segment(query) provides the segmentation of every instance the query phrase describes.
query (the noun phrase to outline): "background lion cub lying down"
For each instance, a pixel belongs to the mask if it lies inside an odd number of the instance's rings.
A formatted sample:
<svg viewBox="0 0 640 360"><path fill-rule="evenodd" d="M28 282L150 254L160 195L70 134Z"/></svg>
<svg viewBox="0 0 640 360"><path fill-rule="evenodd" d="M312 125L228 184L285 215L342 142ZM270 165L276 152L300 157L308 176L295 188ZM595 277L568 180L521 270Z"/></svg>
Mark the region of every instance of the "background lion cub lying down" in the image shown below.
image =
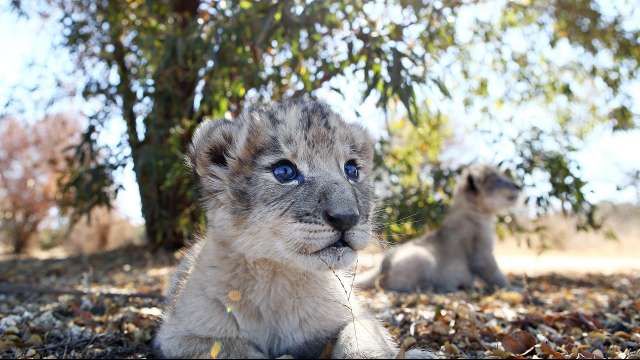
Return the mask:
<svg viewBox="0 0 640 360"><path fill-rule="evenodd" d="M495 214L516 204L520 191L520 187L492 167L484 165L475 165L465 170L459 179L452 206L445 218L440 229L432 233L398 246L388 252L379 267L358 276L356 284L361 288L372 288L378 280L381 286L387 289L397 291L432 290L446 292L472 287L474 276L478 276L490 286L504 287L509 283L498 267L493 254L495 233Z"/></svg>
<svg viewBox="0 0 640 360"><path fill-rule="evenodd" d="M385 329L370 315L366 313L350 291L351 280L338 278L341 274L332 270L346 268L354 262L357 250L364 248L370 239L372 206L371 168L372 164L372 142L363 128L346 123L324 104L305 99L286 103L251 107L234 121L205 122L196 131L190 151L192 164L201 180L208 225L206 237L195 247L191 257L181 263L169 293L170 304L155 340L156 347L167 357L263 358L290 355L297 357L317 357L323 354L338 358L395 357L397 350ZM411 357L421 357L428 354L414 350L406 354Z"/></svg>

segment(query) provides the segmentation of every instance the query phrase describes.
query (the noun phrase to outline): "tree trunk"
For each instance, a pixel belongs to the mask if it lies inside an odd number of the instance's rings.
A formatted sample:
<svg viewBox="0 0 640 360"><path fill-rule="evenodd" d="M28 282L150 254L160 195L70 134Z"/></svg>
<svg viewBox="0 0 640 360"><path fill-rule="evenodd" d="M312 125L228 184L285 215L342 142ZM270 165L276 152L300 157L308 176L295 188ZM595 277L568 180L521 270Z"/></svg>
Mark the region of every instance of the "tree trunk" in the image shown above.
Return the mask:
<svg viewBox="0 0 640 360"><path fill-rule="evenodd" d="M131 113L128 123L130 143L133 138L132 151L135 172L140 191L142 210L147 238L153 247L174 250L182 247L200 223L201 215L195 189L195 183L184 165L183 153L186 149L194 123L194 95L198 78L198 72L204 65L206 58L202 52L206 47L199 36L193 36L199 32L197 18L198 0L176 1L172 2L177 21L172 36L164 37L162 49L165 53L160 56L164 59L153 75L154 87L152 110L144 120L145 130L144 140L136 143L137 135L132 106L126 106L124 110ZM121 69L126 70L123 59ZM129 96L133 96L132 92L128 91Z"/></svg>
<svg viewBox="0 0 640 360"><path fill-rule="evenodd" d="M15 255L23 253L27 245L30 236L28 232L20 230L20 225L14 224L14 230L12 236L12 240L13 254Z"/></svg>
<svg viewBox="0 0 640 360"><path fill-rule="evenodd" d="M13 254L16 255L21 254L24 250L26 246L26 240L22 238L16 234L13 239Z"/></svg>
<svg viewBox="0 0 640 360"><path fill-rule="evenodd" d="M181 228L180 219L189 209L188 196L181 188L180 183L166 184L168 175L173 164L181 163L181 159L171 156L164 144L144 144L138 150L134 158L137 180L140 190L142 213L145 220L145 227L147 239L155 249L161 247L167 250L175 250L183 246L189 234Z"/></svg>

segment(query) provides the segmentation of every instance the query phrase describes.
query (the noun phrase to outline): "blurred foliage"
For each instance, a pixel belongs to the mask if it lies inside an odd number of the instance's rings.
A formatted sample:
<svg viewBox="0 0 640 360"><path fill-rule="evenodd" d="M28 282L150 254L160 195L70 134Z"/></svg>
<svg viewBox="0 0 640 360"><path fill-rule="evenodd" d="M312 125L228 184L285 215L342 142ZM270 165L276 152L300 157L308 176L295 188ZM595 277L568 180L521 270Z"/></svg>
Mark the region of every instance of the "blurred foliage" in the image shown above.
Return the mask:
<svg viewBox="0 0 640 360"><path fill-rule="evenodd" d="M517 156L501 162L501 167L506 168L510 174L516 178L522 179L527 187L547 185L548 190L527 196L525 201L529 208L535 209L537 216L532 225L527 228L509 216L505 217L510 222L503 222L502 226L515 233L534 232L534 237L524 234L528 247L534 246L541 251L551 247L553 242L558 239L550 239L546 228L542 223L542 216L558 209L566 218L570 215L574 218L576 230L601 230L603 223L603 219L596 216L598 207L586 198L587 192L586 181L580 176L580 166L577 161L572 158L571 153L577 150L571 145L576 143L576 139L567 139L565 135L555 134L551 136L534 126L525 133L521 134L514 139ZM532 239L536 239L535 244Z"/></svg>
<svg viewBox="0 0 640 360"><path fill-rule="evenodd" d="M467 112L484 114L479 126L496 121L503 110L530 103L548 110L552 119L540 136L550 133L568 133L580 138L597 125L607 124L614 131L638 126L628 85L637 75L640 53L638 28L630 22L635 10L590 0L549 0L497 3L466 1L271 1L125 0L80 2L67 0L46 1L51 15L62 14L64 46L77 57L77 67L86 77L83 95L90 103L101 104L93 115L74 162L76 170L65 185L71 195L68 208L85 213L97 205L109 204L118 188L111 175L132 160L140 190L147 234L153 244L173 248L181 246L203 220L197 205L194 182L183 165L183 152L196 124L208 118L232 117L241 111L245 100L274 99L313 92L322 87L341 93L331 80L348 74L363 83L363 97L376 96L378 106L384 109L397 102L403 106L407 118L390 126L390 137L380 142L377 162L388 171L378 174L384 195L383 217L390 237L415 234L423 225L437 224L449 199L452 175L457 171L437 162L446 134L446 118L435 109L418 106L426 97L436 103L463 107ZM564 146L549 151L533 130L527 139L516 139L519 159L512 159L511 167L518 176L545 173L552 189L534 200L544 212L558 199L563 208L583 215L586 226L595 227L592 206L585 198L585 185L569 156L572 149ZM119 150L97 149L97 140L108 119L120 115L128 128ZM462 36L457 26L464 12L473 14L468 37ZM572 55L561 61L554 55L566 47ZM20 12L26 7L19 1L12 2ZM417 226L406 226L408 217Z"/></svg>
<svg viewBox="0 0 640 360"><path fill-rule="evenodd" d="M378 223L382 224L385 237L387 241L402 241L418 234L426 227L433 227L440 223L453 192L455 176L461 169L448 169L441 166L438 160L445 142L451 135L448 120L443 114L429 111L426 106L417 117L414 124L406 118L400 118L390 122L388 128L389 136L379 142L375 152L376 179L381 197Z"/></svg>
<svg viewBox="0 0 640 360"><path fill-rule="evenodd" d="M628 188L632 188L635 192L635 204L640 206L640 169L631 169L625 173L625 178L624 183L617 186L618 191Z"/></svg>
<svg viewBox="0 0 640 360"><path fill-rule="evenodd" d="M441 162L442 154L452 139L447 119L440 113L431 111L426 106L414 124L403 118L390 122L388 130L389 136L381 141L376 149L377 182L381 197L380 222L383 226L383 232L387 241L404 241L440 224L452 200L457 177L468 164L463 162L451 164ZM558 210L564 215L575 216L577 230L600 230L603 221L596 216L597 207L586 198L587 184L580 174L580 166L570 155L576 149L571 146L578 141L564 133L547 133L534 126L523 131L508 140L515 148L515 154L506 156L494 164L517 182L529 187L543 187L525 197L525 205L536 212L537 218ZM543 233L546 229L536 221L530 226L525 226L510 214L501 214L496 234L502 239L510 234ZM529 239L527 245L543 248L549 245L544 234L539 234L535 243ZM503 141L506 134L493 141Z"/></svg>
<svg viewBox="0 0 640 360"><path fill-rule="evenodd" d="M64 44L78 59L77 64L88 78L82 95L87 99L104 105L90 118L90 125L79 149L74 174L66 184L66 189L73 194L68 208L86 213L89 208L108 203L118 189L113 183L110 173L127 163L108 154L97 157L96 140L111 115L120 114L127 124L127 138L121 147L129 149L140 189L147 234L153 244L176 248L195 231L202 218L198 206L195 183L183 165L183 152L195 126L206 118L230 117L240 113L244 99L277 99L311 92L346 71L363 74L367 94L375 91L379 96L379 105L384 106L393 99L403 103L413 119L416 111L414 86L430 82L425 69L412 66L423 64L429 56L423 50L404 46L407 27L414 26L418 18L427 19L451 35L454 26L445 20L452 8L460 6L460 2L423 6L403 4L414 9L397 24L368 17L367 10L383 9L381 5L368 2L242 1L82 1L50 1L51 12L62 11ZM442 51L452 45L448 35L442 40L425 38L433 52Z"/></svg>
<svg viewBox="0 0 640 360"><path fill-rule="evenodd" d="M564 214L575 214L577 230L600 230L603 222L596 215L596 206L587 200L588 188L574 155L584 136L597 126L607 126L614 131L630 129L637 126L638 113L632 113L633 102L629 83L637 80L640 60L638 24L632 24L634 9L625 15L616 6L587 1L538 1L533 2L507 2L497 20L475 19L472 33L464 42L457 36L455 46L447 53L453 57L448 70L450 81L438 84L447 88L470 86L470 91L463 91L462 99L452 98L463 103L468 114L483 114L476 128L476 134L490 131L494 149L503 149L498 143L510 143L514 153L495 153L496 165L525 185L539 187L525 201L539 216L558 209ZM422 131L432 132L430 136L418 136L419 131L400 119L401 132L392 123L389 129L389 138L383 139L378 149L377 160L384 170L379 178L383 183L381 216L387 241L401 241L438 225L451 199L455 178L465 163L443 164L441 160L442 136L446 139L446 129L429 122L418 123ZM525 226L508 214L499 218L498 234L502 239L510 233L535 232L536 244L532 243L531 236L525 234L528 244L542 249L548 245L544 226L535 221L531 226ZM540 119L540 125L518 123L518 105L535 104L546 111L550 119ZM431 103L445 103L453 96L447 91L437 100L437 94L429 96ZM434 117L434 106L424 106L425 117ZM482 5L469 4L479 14L488 9ZM568 52L570 48L570 53L557 58L558 51ZM511 114L504 116L504 108L511 109ZM624 9L625 2L617 5Z"/></svg>
<svg viewBox="0 0 640 360"><path fill-rule="evenodd" d="M414 124L403 118L390 122L388 130L389 136L381 141L376 149L377 182L381 197L380 221L387 241L402 241L420 234L427 229L436 227L442 220L451 202L455 187L456 178L468 164L464 163L446 164L441 162L442 153L451 138L451 132L446 116L424 107ZM574 214L577 219L576 225L579 230L598 230L602 224L596 216L596 206L586 199L586 183L579 175L579 165L567 155L549 149L554 142L556 148L571 151L570 141L558 136L553 137L534 126L510 140L515 146L516 154L500 161L495 165L518 182L532 186L547 182L549 189L526 197L525 202L541 216L559 208L564 215ZM525 228L510 215L501 215L497 231L500 238L504 238L510 233L519 233L528 231L543 232L544 227ZM540 179L535 175L544 175Z"/></svg>
<svg viewBox="0 0 640 360"><path fill-rule="evenodd" d="M595 206L586 200L585 196L586 192L585 187L586 183L579 175L580 166L562 151L571 151L571 145L560 146L560 150L546 150L544 134L539 128L533 128L524 139L517 141L518 157L511 161L517 175L523 178L528 174L532 174L537 171L541 171L545 173L551 189L547 193L526 199L530 202L534 202L539 215L548 212L552 207L551 201L556 200L560 202L560 209L563 214L576 214L582 218L578 226L583 229L596 228L600 226L595 218Z"/></svg>

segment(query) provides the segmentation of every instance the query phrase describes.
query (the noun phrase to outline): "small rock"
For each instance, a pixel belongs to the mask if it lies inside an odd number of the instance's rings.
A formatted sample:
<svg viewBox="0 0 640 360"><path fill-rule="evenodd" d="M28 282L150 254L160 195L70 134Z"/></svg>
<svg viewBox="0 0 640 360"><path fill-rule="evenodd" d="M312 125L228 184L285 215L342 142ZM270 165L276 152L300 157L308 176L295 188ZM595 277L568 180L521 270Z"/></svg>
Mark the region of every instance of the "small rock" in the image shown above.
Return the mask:
<svg viewBox="0 0 640 360"><path fill-rule="evenodd" d="M524 299L523 295L517 292L513 291L504 291L498 294L499 299L504 301L512 305L516 305L522 303Z"/></svg>
<svg viewBox="0 0 640 360"><path fill-rule="evenodd" d="M13 342L8 341L4 340L0 340L0 352L3 352L8 350L12 348L15 346Z"/></svg>
<svg viewBox="0 0 640 360"><path fill-rule="evenodd" d="M4 329L4 334L19 334L20 332L20 330L15 326L11 326Z"/></svg>
<svg viewBox="0 0 640 360"><path fill-rule="evenodd" d="M444 345L444 351L448 354L456 356L460 354L460 350L455 345L448 342Z"/></svg>
<svg viewBox="0 0 640 360"><path fill-rule="evenodd" d="M6 331L4 330L11 327L15 327L20 321L21 323L21 317L20 317L16 315L10 315L2 319L0 319L0 331Z"/></svg>
<svg viewBox="0 0 640 360"><path fill-rule="evenodd" d="M98 304L91 307L90 312L95 315L99 316L103 316L106 312L107 308L103 305Z"/></svg>
<svg viewBox="0 0 640 360"><path fill-rule="evenodd" d="M84 311L89 311L93 306L93 305L90 300L85 297L83 297L81 302L80 309Z"/></svg>
<svg viewBox="0 0 640 360"><path fill-rule="evenodd" d="M432 327L432 331L437 334L444 336L448 335L450 330L450 328L448 322L442 321L437 321L433 323Z"/></svg>
<svg viewBox="0 0 640 360"><path fill-rule="evenodd" d="M72 339L78 339L83 338L85 333L85 329L74 324L73 324L69 327L68 332L69 334Z"/></svg>
<svg viewBox="0 0 640 360"><path fill-rule="evenodd" d="M417 341L416 340L414 337L408 336L410 337L405 338L401 345L401 346L403 349L407 349L415 345Z"/></svg>
<svg viewBox="0 0 640 360"><path fill-rule="evenodd" d="M21 343L21 339L18 335L10 334L4 334L2 337L2 338L5 342L13 344L17 344Z"/></svg>
<svg viewBox="0 0 640 360"><path fill-rule="evenodd" d="M29 320L33 319L34 315L29 311L24 311L24 312L21 317L25 320Z"/></svg>
<svg viewBox="0 0 640 360"><path fill-rule="evenodd" d="M41 328L46 329L50 329L56 327L58 327L61 323L54 315L52 311L45 311L39 316L30 322L32 325Z"/></svg>
<svg viewBox="0 0 640 360"><path fill-rule="evenodd" d="M36 334L32 334L27 341L27 344L34 346L41 346L43 342L41 336L40 336Z"/></svg>

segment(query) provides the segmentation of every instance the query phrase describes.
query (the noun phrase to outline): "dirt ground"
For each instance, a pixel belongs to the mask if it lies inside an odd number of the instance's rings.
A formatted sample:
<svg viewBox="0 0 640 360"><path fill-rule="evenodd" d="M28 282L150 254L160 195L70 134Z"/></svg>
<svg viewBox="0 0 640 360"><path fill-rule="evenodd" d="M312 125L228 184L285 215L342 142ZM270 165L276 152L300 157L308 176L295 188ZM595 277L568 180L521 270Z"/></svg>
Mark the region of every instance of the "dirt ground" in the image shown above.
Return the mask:
<svg viewBox="0 0 640 360"><path fill-rule="evenodd" d="M612 275L574 273L567 275L552 274L529 276L519 273L509 275L515 288L490 294L480 286L475 290L447 295L421 294L400 294L375 290L363 293L371 307L399 341L431 349L444 357L546 358L551 357L582 358L640 358L640 272L625 272ZM0 261L0 358L82 358L86 357L107 358L115 357L138 358L152 357L150 342L157 327L162 306L161 295L176 259L173 254L149 254L140 248L129 248L92 255L57 259L4 259Z"/></svg>

